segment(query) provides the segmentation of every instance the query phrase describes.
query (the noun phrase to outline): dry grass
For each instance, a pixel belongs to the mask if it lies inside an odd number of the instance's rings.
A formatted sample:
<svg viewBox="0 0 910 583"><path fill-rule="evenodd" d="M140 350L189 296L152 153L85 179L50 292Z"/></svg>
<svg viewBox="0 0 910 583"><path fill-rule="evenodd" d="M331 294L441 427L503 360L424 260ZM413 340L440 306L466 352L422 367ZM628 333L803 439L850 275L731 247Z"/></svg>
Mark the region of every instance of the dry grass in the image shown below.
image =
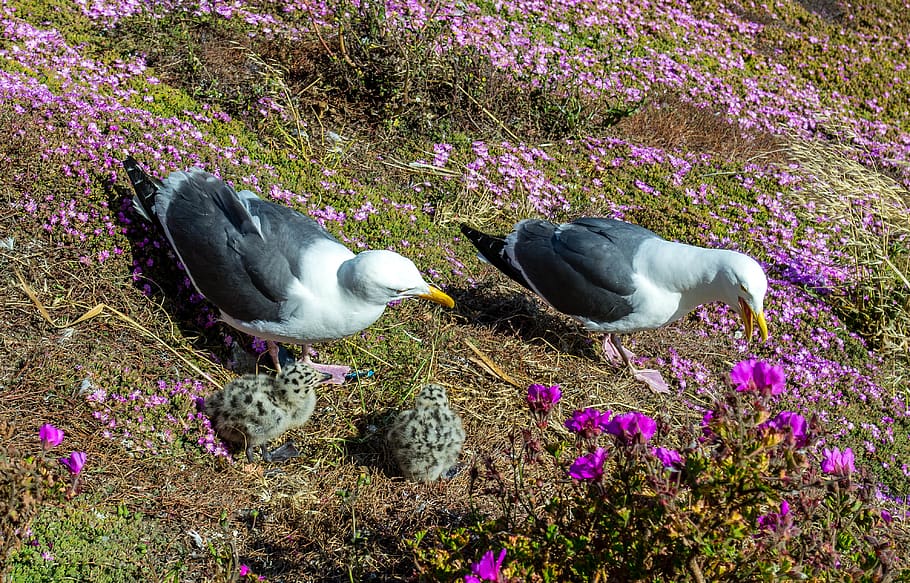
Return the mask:
<svg viewBox="0 0 910 583"><path fill-rule="evenodd" d="M794 138L787 143L788 154L811 180L811 186L801 192L808 200L793 200L796 205L813 202L817 213L830 218L840 225L847 240L843 247L853 259L853 274L849 289L834 290L837 306L846 319L888 360L905 360L910 351L910 222L906 219L910 205L910 193L894 179L856 160L852 146L841 142L810 142Z"/></svg>
<svg viewBox="0 0 910 583"><path fill-rule="evenodd" d="M719 160L727 160L734 163L771 163L784 161L780 139L766 132L748 132L729 122L721 112L695 106L672 94L665 94L653 98L634 114L622 119L614 128L617 133L632 143L674 151L687 151L710 154Z"/></svg>

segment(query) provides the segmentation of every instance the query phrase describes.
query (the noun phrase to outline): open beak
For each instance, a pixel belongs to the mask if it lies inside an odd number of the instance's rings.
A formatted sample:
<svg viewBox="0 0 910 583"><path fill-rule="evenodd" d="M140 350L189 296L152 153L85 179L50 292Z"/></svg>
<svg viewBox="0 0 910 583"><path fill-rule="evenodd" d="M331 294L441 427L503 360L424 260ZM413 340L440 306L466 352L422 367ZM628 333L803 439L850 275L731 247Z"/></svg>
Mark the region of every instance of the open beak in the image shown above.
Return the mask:
<svg viewBox="0 0 910 583"><path fill-rule="evenodd" d="M454 300L440 289L430 284L430 292L426 294L419 294L417 297L431 301L449 308L453 308L455 304Z"/></svg>
<svg viewBox="0 0 910 583"><path fill-rule="evenodd" d="M758 326L761 336L763 342L767 340L768 336L767 324L763 312L755 313L743 298L739 298L739 303L741 307L746 339L751 340L753 329L753 319Z"/></svg>

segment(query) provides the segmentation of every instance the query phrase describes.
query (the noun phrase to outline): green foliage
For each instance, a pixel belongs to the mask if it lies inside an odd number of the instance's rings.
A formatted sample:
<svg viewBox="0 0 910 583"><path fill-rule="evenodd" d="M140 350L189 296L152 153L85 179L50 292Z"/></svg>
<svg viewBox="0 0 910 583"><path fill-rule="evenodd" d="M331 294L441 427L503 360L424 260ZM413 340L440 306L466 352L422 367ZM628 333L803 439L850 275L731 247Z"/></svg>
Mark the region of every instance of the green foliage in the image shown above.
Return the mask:
<svg viewBox="0 0 910 583"><path fill-rule="evenodd" d="M476 470L476 491L499 502L499 513L457 532L422 532L413 542L419 571L427 580L448 581L466 574L469 565L488 549L506 548L507 557L502 573L502 581L776 581L784 578L822 580L876 580L896 576L910 576L906 561L896 555L898 532L874 496L874 484L860 472L822 473L815 448L817 423L810 419L807 431L792 431L772 416L770 396L731 390L713 403L712 413L699 427L673 428L658 422L660 441L685 444L677 462L665 465L645 438L626 443L618 439L608 449L603 476L566 480L566 461L554 453L567 446L552 429L526 429L513 441L508 469L490 457ZM596 443L579 438L575 446L578 456L594 451Z"/></svg>
<svg viewBox="0 0 910 583"><path fill-rule="evenodd" d="M20 547L24 534L41 507L62 499L65 492L65 483L60 479L58 469L44 456L27 456L11 446L2 446L0 450L0 564L10 552ZM0 422L0 441L8 442L12 438L13 428L4 422Z"/></svg>
<svg viewBox="0 0 910 583"><path fill-rule="evenodd" d="M31 528L32 534L26 544L10 558L8 566L8 580L12 582L34 582L71 580L101 582L128 582L155 579L156 574L165 572L164 565L158 565L151 557L150 546L165 546L169 543L156 528L156 523L143 515L129 512L122 506L113 509L82 504L75 500L66 507L44 505Z"/></svg>

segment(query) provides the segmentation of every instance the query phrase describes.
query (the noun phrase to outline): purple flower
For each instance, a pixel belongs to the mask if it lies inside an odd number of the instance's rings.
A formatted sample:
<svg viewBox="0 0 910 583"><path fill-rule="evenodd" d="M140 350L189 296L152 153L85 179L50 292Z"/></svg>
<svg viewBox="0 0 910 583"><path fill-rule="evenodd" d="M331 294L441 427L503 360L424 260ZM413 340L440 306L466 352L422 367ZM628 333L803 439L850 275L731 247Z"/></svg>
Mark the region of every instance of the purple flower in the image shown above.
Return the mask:
<svg viewBox="0 0 910 583"><path fill-rule="evenodd" d="M48 450L60 444L64 437L64 432L61 430L50 424L43 424L39 429L39 436L43 449Z"/></svg>
<svg viewBox="0 0 910 583"><path fill-rule="evenodd" d="M678 451L659 447L652 448L652 454L667 468L675 469L684 465L682 457Z"/></svg>
<svg viewBox="0 0 910 583"><path fill-rule="evenodd" d="M802 416L796 413L788 411L783 411L765 424L769 428L782 433L787 432L795 445L800 448L805 447L808 443L808 425L806 419Z"/></svg>
<svg viewBox="0 0 910 583"><path fill-rule="evenodd" d="M81 471L86 461L87 456L85 452L73 451L69 457L65 458L60 458L59 461L62 465L66 466L72 475L78 475Z"/></svg>
<svg viewBox="0 0 910 583"><path fill-rule="evenodd" d="M758 527L763 530L769 530L778 531L787 526L793 521L787 518L790 511L789 503L785 500L781 500L780 513L771 513L757 517Z"/></svg>
<svg viewBox="0 0 910 583"><path fill-rule="evenodd" d="M624 444L629 445L636 443L645 443L653 436L656 431L656 421L649 417L641 413L635 412L631 412L615 416L607 425L606 431L615 436Z"/></svg>
<svg viewBox="0 0 910 583"><path fill-rule="evenodd" d="M771 365L762 361L748 360L739 362L732 370L730 375L732 383L736 386L736 390L742 392L756 391L763 395L777 395L784 391L785 377L782 367Z"/></svg>
<svg viewBox="0 0 910 583"><path fill-rule="evenodd" d="M239 576L241 577L245 577L250 573L250 569L247 565L243 564L241 564L239 568Z"/></svg>
<svg viewBox="0 0 910 583"><path fill-rule="evenodd" d="M579 457L573 462L569 469L569 475L573 478L581 480L588 480L599 481L603 474L605 461L607 456L607 450L601 447L599 447L594 451Z"/></svg>
<svg viewBox="0 0 910 583"><path fill-rule="evenodd" d="M561 398L561 391L559 385L546 386L539 384L533 384L528 387L527 401L532 411L549 412L553 407Z"/></svg>
<svg viewBox="0 0 910 583"><path fill-rule="evenodd" d="M528 387L527 399L532 415L535 419L538 427L545 428L548 426L550 412L555 404L561 399L561 391L559 385L548 386L539 384L533 384Z"/></svg>
<svg viewBox="0 0 910 583"><path fill-rule="evenodd" d="M891 524L893 518L890 512L882 508L881 513L881 517L884 521L887 524Z"/></svg>
<svg viewBox="0 0 910 583"><path fill-rule="evenodd" d="M565 427L571 431L585 438L591 438L597 436L606 430L612 411L603 412L593 408L587 408L581 411L576 410L565 423Z"/></svg>
<svg viewBox="0 0 910 583"><path fill-rule="evenodd" d="M854 463L854 454L851 448L846 448L841 452L837 447L823 450L824 457L821 463L821 470L825 473L841 476L848 476L856 471Z"/></svg>
<svg viewBox="0 0 910 583"><path fill-rule="evenodd" d="M479 561L471 564L472 575L465 575L465 583L479 583L482 581L498 581L500 576L500 570L506 554L506 549L502 549L499 554L498 558L494 559L494 553L491 549L485 553Z"/></svg>

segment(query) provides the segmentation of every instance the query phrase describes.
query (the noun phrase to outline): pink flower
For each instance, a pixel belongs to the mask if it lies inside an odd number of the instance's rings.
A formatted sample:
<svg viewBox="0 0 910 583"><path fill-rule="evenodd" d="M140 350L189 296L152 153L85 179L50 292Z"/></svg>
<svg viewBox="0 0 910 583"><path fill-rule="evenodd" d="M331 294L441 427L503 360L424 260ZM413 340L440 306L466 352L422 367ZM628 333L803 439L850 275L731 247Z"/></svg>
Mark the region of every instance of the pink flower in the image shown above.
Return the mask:
<svg viewBox="0 0 910 583"><path fill-rule="evenodd" d="M573 462L569 469L569 475L573 478L581 480L586 480L599 481L603 474L605 461L607 456L607 450L601 447L599 447L594 451L579 457Z"/></svg>
<svg viewBox="0 0 910 583"><path fill-rule="evenodd" d="M565 423L565 427L571 431L585 438L591 438L597 436L606 430L612 411L603 412L593 408L587 408L580 411L576 410L572 415Z"/></svg>
<svg viewBox="0 0 910 583"><path fill-rule="evenodd" d="M789 526L792 522L792 518L787 519L790 512L790 508L789 503L785 500L781 500L780 513L771 513L764 515L758 517L758 525L759 529L764 530L780 531Z"/></svg>
<svg viewBox="0 0 910 583"><path fill-rule="evenodd" d="M239 576L241 577L245 577L250 573L250 569L247 565L243 564L241 564L239 568Z"/></svg>
<svg viewBox="0 0 910 583"><path fill-rule="evenodd" d="M43 424L39 429L39 436L43 449L48 450L60 444L64 437L64 432L61 430L50 424Z"/></svg>
<svg viewBox="0 0 910 583"><path fill-rule="evenodd" d="M533 384L528 387L527 401L532 411L549 412L553 407L561 398L561 391L559 385L546 386L539 384Z"/></svg>
<svg viewBox="0 0 910 583"><path fill-rule="evenodd" d="M766 426L778 432L787 433L793 444L800 448L805 447L808 443L807 422L804 417L796 413L788 411L782 411L772 419L764 424Z"/></svg>
<svg viewBox="0 0 910 583"><path fill-rule="evenodd" d="M784 391L785 377L782 367L771 365L762 361L748 360L739 362L732 370L730 377L737 391L744 392L756 391L763 395L777 395Z"/></svg>
<svg viewBox="0 0 910 583"><path fill-rule="evenodd" d="M490 581L497 582L500 578L500 572L506 553L506 549L502 549L499 554L498 558L494 559L494 554L492 550L487 551L478 562L472 563L471 568L472 574L465 576L465 583L479 583L482 581Z"/></svg>
<svg viewBox="0 0 910 583"><path fill-rule="evenodd" d="M554 406L561 398L561 391L559 385L546 386L539 384L533 384L528 387L527 399L532 415L535 419L538 427L545 428L548 426L550 412Z"/></svg>
<svg viewBox="0 0 910 583"><path fill-rule="evenodd" d="M682 457L678 451L659 447L652 448L652 453L666 468L677 469L683 466L684 464Z"/></svg>
<svg viewBox="0 0 910 583"><path fill-rule="evenodd" d="M824 457L821 463L821 470L825 473L841 476L848 476L856 471L854 463L854 454L851 448L845 448L842 453L837 447L823 450Z"/></svg>
<svg viewBox="0 0 910 583"><path fill-rule="evenodd" d="M646 442L656 433L656 421L642 413L634 412L627 413L615 416L608 424L606 428L607 432L617 437L622 444L629 445Z"/></svg>
<svg viewBox="0 0 910 583"><path fill-rule="evenodd" d="M60 458L59 461L62 465L66 466L71 474L75 476L80 473L86 461L87 457L86 452L74 451L68 458Z"/></svg>

